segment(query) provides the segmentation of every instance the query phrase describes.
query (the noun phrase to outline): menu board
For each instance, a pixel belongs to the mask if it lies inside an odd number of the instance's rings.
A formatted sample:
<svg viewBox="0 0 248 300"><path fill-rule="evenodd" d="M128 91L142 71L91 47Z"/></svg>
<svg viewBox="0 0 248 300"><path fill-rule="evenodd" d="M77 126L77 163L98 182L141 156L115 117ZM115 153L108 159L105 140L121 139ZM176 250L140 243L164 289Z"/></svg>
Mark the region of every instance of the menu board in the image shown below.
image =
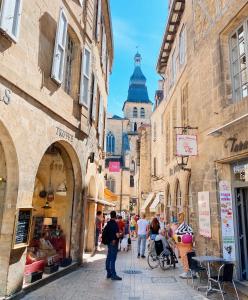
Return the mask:
<svg viewBox="0 0 248 300"><path fill-rule="evenodd" d="M28 245L29 240L30 226L31 225L32 209L30 208L26 208L24 209L19 209L16 221L15 233L15 237L14 248L16 248Z"/></svg>
<svg viewBox="0 0 248 300"><path fill-rule="evenodd" d="M202 192L198 192L198 206L199 226L199 234L205 237L211 238L211 223L210 210L209 197L209 193L208 191L204 191Z"/></svg>
<svg viewBox="0 0 248 300"><path fill-rule="evenodd" d="M236 257L235 240L233 212L232 195L231 189L230 182L226 181L220 181L219 184L220 201L221 213L221 219L223 250L223 257L228 260L231 261L235 261Z"/></svg>

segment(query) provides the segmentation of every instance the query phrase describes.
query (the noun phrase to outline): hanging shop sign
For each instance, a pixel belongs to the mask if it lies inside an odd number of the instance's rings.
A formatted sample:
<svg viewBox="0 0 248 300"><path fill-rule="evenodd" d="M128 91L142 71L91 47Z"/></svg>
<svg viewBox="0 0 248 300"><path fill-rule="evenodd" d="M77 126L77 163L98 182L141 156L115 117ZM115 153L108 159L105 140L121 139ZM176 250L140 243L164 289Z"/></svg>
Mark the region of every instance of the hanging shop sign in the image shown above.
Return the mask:
<svg viewBox="0 0 248 300"><path fill-rule="evenodd" d="M208 191L204 191L202 192L198 192L198 206L199 226L199 234L205 237L211 238L211 223L210 212L209 197L209 193Z"/></svg>
<svg viewBox="0 0 248 300"><path fill-rule="evenodd" d="M176 155L179 156L196 156L198 152L197 141L197 136L195 135L187 135L177 134L176 137Z"/></svg>
<svg viewBox="0 0 248 300"><path fill-rule="evenodd" d="M19 248L23 247L28 246L29 242L30 231L31 227L32 215L32 208L20 208L16 217L15 225L15 229L14 242L13 248Z"/></svg>
<svg viewBox="0 0 248 300"><path fill-rule="evenodd" d="M235 246L234 225L233 215L232 200L232 196L230 184L228 181L220 181L219 186L220 199L221 217L222 236L223 248L223 257L228 260L235 261Z"/></svg>
<svg viewBox="0 0 248 300"><path fill-rule="evenodd" d="M109 171L112 172L120 172L120 162L118 161L112 161L110 162L109 163Z"/></svg>

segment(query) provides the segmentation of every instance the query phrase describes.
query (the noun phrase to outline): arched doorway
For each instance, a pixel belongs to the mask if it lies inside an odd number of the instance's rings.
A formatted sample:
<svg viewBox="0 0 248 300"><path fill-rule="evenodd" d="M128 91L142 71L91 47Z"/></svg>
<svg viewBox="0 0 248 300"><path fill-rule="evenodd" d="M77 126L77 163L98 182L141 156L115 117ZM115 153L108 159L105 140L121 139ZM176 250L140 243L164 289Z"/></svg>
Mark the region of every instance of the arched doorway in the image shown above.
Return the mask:
<svg viewBox="0 0 248 300"><path fill-rule="evenodd" d="M176 184L176 193L175 195L176 203L175 207L176 205L176 217L178 221L178 215L181 211L182 213L182 196L180 184L178 179L177 181Z"/></svg>
<svg viewBox="0 0 248 300"><path fill-rule="evenodd" d="M171 222L171 218L172 214L171 216L172 201L170 189L170 187L168 184L167 193L167 205L166 214L166 218L167 222Z"/></svg>
<svg viewBox="0 0 248 300"><path fill-rule="evenodd" d="M0 274L0 298L6 294L7 287L9 268L10 257L12 249L13 233L15 219L17 198L19 185L19 168L15 146L11 137L8 131L0 120L0 242L0 259L1 263Z"/></svg>
<svg viewBox="0 0 248 300"><path fill-rule="evenodd" d="M0 142L0 227L1 229L3 215L5 200L6 187L7 177L6 160L4 150L1 141Z"/></svg>
<svg viewBox="0 0 248 300"><path fill-rule="evenodd" d="M31 229L29 246L27 249L27 256L25 269L25 273L31 269L35 272L38 267L42 268L42 264L48 268L60 262L63 267L64 263L69 264L72 256L72 235L73 213L74 204L75 178L71 160L66 150L60 143L56 142L50 146L45 152L40 162L36 175L32 202L33 210L33 220Z"/></svg>

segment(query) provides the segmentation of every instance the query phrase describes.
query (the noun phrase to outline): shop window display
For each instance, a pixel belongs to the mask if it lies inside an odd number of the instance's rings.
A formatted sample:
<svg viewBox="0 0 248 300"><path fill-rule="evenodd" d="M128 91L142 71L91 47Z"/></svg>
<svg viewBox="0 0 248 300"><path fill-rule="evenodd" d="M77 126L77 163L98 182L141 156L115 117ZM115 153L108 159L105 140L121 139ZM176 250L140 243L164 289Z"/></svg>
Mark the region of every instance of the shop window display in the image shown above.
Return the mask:
<svg viewBox="0 0 248 300"><path fill-rule="evenodd" d="M46 276L45 274L50 274L56 272L59 268L68 266L73 261L70 257L70 243L71 227L67 224L71 224L72 197L73 179L72 168L67 168L63 158L62 151L58 148L54 147L50 147L45 154L41 161L36 177L33 201L33 215L32 226L29 245L27 249L24 283L25 285L33 282Z"/></svg>

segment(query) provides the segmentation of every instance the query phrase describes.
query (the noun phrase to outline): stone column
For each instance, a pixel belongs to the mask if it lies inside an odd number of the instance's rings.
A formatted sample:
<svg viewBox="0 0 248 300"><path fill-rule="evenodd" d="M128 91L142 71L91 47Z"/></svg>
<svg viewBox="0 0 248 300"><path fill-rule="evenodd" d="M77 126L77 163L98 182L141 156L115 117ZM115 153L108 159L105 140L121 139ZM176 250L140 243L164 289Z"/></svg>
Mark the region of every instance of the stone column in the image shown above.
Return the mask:
<svg viewBox="0 0 248 300"><path fill-rule="evenodd" d="M86 248L86 252L93 252L95 248L95 221L97 205L95 202L88 202L88 214L87 235Z"/></svg>

